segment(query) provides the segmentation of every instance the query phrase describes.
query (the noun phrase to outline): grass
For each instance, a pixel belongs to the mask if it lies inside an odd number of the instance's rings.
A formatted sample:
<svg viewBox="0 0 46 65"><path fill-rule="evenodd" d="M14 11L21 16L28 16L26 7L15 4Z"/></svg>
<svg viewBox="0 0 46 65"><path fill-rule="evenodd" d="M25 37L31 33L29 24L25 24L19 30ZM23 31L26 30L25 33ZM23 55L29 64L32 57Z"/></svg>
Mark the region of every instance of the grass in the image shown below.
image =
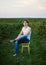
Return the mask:
<svg viewBox="0 0 46 65"><path fill-rule="evenodd" d="M13 34L9 39L5 40L3 44L0 45L0 65L18 65L16 64L21 65L46 65L46 41L45 41L41 39L40 38L37 34L38 33L32 32L32 34L30 46L31 52L30 50L30 54L29 56L26 48L23 54L22 55L20 50L20 54L18 56L14 57L13 56L14 52L15 54L15 48L14 43L10 43L9 41L11 38L12 36L12 39L15 38L17 32L17 35L18 35L17 31L16 33ZM20 48L21 50L21 46L20 44ZM19 32L19 31L18 30L18 32Z"/></svg>
<svg viewBox="0 0 46 65"><path fill-rule="evenodd" d="M16 57L13 57L13 54L15 53L15 46L14 43L11 43L9 42L10 39L13 39L17 37L18 33L20 32L20 29L16 30L15 33L12 34L11 36L9 36L9 39L4 40L2 44L0 44L0 65L46 65L46 40L43 39L41 39L41 37L37 34L37 31L35 30L35 28L38 28L36 27L34 28L34 30L32 30L32 36L31 36L31 41L30 41L30 55L28 55L27 49L25 48L25 50L24 51L23 54L21 54L21 51L20 51L20 54L17 56ZM0 21L2 21L2 20L5 21L5 22L2 23L2 22L0 22L0 24L5 24L6 23L6 20L5 19L1 19ZM15 22L13 23L13 21L15 21L15 20L12 20L12 23L11 22L7 22L8 24L14 24L14 23L17 24L17 23L16 23ZM42 19L38 20L39 21L45 20L45 19L40 20ZM20 46L20 50L21 50L21 44L19 45ZM33 21L33 19L29 19L29 20ZM34 19L34 21L37 21L37 19ZM17 22L19 19L16 20ZM20 19L21 20L21 19ZM9 21L9 20L8 20ZM34 22L33 23L34 23ZM36 23L35 24L36 24Z"/></svg>

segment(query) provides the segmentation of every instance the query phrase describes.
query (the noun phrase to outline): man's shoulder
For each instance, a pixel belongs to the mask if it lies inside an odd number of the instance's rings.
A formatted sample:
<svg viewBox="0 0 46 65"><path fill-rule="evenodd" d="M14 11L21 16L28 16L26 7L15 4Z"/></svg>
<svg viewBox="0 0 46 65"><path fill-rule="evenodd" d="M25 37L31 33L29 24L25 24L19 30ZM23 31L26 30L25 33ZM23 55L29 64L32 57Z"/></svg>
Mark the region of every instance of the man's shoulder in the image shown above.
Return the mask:
<svg viewBox="0 0 46 65"><path fill-rule="evenodd" d="M24 26L23 25L22 30L24 30Z"/></svg>
<svg viewBox="0 0 46 65"><path fill-rule="evenodd" d="M24 26L21 28L24 29Z"/></svg>
<svg viewBox="0 0 46 65"><path fill-rule="evenodd" d="M26 28L31 30L31 27L27 26L29 27ZM24 25L22 28L23 29L25 29Z"/></svg>
<svg viewBox="0 0 46 65"><path fill-rule="evenodd" d="M31 30L31 27L27 26L29 27L27 28Z"/></svg>

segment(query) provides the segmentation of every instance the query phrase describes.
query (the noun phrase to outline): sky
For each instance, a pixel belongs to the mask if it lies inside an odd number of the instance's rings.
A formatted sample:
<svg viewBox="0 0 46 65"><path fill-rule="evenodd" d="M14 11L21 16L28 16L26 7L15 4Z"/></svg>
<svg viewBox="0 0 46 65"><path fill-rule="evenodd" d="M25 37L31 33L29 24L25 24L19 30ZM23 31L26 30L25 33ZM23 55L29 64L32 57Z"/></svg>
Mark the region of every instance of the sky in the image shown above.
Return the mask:
<svg viewBox="0 0 46 65"><path fill-rule="evenodd" d="M0 18L27 18L25 17L30 18L46 18L46 0L0 0Z"/></svg>

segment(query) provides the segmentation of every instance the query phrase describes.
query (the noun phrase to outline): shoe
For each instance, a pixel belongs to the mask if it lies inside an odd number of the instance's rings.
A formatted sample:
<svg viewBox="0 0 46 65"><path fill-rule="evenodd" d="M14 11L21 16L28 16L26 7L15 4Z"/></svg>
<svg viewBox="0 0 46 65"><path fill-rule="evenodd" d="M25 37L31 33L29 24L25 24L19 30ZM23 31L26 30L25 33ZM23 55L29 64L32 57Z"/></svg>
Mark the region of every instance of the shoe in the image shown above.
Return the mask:
<svg viewBox="0 0 46 65"><path fill-rule="evenodd" d="M16 54L12 55L14 56L18 55Z"/></svg>

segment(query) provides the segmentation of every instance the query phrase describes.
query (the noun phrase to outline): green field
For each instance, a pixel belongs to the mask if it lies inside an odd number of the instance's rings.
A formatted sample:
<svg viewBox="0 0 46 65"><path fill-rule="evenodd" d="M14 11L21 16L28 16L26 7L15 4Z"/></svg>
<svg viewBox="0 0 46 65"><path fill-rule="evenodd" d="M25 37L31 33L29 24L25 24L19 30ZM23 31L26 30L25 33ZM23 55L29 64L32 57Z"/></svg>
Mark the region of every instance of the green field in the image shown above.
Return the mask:
<svg viewBox="0 0 46 65"><path fill-rule="evenodd" d="M16 38L20 31L23 25L22 24L25 18L4 18L0 18L0 65L46 65L46 18L41 19L43 18L26 18L29 22L29 26L32 28L32 32L30 44L30 55L28 55L27 49L26 47L24 51L22 55L21 52L20 50L20 53L18 56L14 57L13 56L14 52L15 54L15 47L14 43L10 43L9 40L12 39ZM20 49L21 51L21 43L20 45Z"/></svg>

